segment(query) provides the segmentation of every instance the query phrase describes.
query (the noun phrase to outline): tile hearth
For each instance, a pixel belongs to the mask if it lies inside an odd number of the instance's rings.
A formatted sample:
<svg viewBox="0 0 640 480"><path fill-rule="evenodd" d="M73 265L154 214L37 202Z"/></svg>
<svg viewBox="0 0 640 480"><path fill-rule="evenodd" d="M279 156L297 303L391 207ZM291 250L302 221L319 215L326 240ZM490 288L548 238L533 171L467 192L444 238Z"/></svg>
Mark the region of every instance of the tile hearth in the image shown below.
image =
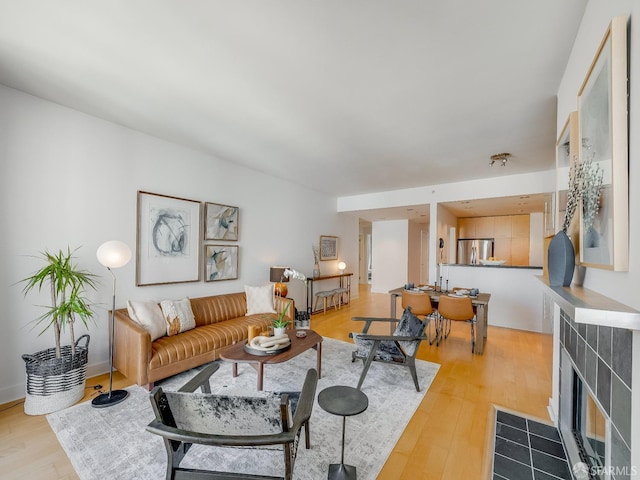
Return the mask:
<svg viewBox="0 0 640 480"><path fill-rule="evenodd" d="M558 431L555 427L499 410L496 417L492 480L547 480L572 479L570 467Z"/></svg>

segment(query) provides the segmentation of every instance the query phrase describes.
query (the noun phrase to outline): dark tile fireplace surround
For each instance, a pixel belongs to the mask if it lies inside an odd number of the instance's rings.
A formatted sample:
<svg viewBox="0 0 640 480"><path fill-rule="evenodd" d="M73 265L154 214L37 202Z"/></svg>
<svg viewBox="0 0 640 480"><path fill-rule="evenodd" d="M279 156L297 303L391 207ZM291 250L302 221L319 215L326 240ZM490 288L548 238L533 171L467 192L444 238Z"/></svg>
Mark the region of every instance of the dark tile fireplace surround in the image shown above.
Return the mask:
<svg viewBox="0 0 640 480"><path fill-rule="evenodd" d="M560 345L565 354L560 354L560 423L564 414L562 406L571 403L565 397L572 394L572 386L563 384L570 375L566 375L566 369L572 372L575 367L584 384L590 389L606 418L610 423L611 465L615 467L610 478L617 480L628 477L627 473L631 471L631 408L632 404L631 385L633 359L632 354L632 331L625 329L606 326L577 323L566 311L560 310Z"/></svg>

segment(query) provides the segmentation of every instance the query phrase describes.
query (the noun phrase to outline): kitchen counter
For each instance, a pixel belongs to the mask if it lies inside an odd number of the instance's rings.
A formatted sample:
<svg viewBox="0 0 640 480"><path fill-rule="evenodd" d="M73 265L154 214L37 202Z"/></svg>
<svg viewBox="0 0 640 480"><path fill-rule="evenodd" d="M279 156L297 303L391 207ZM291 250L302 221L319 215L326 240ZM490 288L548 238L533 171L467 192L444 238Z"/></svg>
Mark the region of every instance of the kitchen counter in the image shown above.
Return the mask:
<svg viewBox="0 0 640 480"><path fill-rule="evenodd" d="M488 317L488 325L525 330L544 333L552 333L552 325L549 319L545 319L543 313L543 296L538 278L542 273L542 267L528 266L487 266L481 265L445 264L440 267L444 288L477 288L482 292L491 292L491 313Z"/></svg>
<svg viewBox="0 0 640 480"><path fill-rule="evenodd" d="M471 264L442 264L443 266L448 267L471 267L494 268L498 268L519 269L543 269L543 266L524 266L502 265L493 265Z"/></svg>

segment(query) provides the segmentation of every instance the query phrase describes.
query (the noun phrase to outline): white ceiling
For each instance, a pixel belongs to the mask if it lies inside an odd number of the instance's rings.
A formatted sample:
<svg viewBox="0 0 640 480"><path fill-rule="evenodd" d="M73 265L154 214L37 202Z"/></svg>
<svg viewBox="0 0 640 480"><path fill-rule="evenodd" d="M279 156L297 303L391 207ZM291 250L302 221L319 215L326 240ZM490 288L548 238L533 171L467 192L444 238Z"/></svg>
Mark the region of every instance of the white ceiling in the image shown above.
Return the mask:
<svg viewBox="0 0 640 480"><path fill-rule="evenodd" d="M0 0L0 83L143 132L183 144L227 160L337 196L404 188L552 169L556 130L555 97L587 0L264 0L234 1L204 0ZM506 167L488 167L490 155L505 151L514 155Z"/></svg>

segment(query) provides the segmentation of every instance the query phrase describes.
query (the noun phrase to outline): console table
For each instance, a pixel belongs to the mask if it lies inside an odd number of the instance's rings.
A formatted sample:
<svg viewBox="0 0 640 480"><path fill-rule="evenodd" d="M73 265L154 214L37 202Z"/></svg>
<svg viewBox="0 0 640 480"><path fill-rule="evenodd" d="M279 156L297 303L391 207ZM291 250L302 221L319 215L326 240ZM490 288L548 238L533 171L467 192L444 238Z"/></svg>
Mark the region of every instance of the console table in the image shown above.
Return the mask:
<svg viewBox="0 0 640 480"><path fill-rule="evenodd" d="M339 288L346 288L347 298L346 303L350 303L351 281L352 273L338 273L340 274L326 275L322 275L314 278L313 276L307 276L307 297L306 302L307 312L310 314L315 313L312 307L314 296L314 285L316 282L333 279L339 279Z"/></svg>

